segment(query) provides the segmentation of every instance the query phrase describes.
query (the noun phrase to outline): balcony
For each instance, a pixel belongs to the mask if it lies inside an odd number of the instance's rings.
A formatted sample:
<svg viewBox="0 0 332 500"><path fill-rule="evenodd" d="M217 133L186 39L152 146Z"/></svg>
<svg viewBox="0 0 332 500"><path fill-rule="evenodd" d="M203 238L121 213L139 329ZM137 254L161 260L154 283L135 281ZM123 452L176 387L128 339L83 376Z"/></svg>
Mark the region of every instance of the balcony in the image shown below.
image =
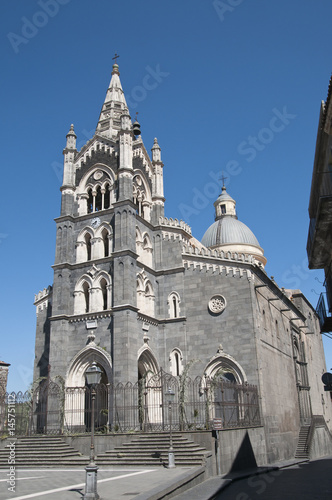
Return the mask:
<svg viewBox="0 0 332 500"><path fill-rule="evenodd" d="M332 316L330 316L327 310L324 296L325 294L326 293L321 293L317 304L316 311L317 314L319 319L321 332L324 333L332 332Z"/></svg>

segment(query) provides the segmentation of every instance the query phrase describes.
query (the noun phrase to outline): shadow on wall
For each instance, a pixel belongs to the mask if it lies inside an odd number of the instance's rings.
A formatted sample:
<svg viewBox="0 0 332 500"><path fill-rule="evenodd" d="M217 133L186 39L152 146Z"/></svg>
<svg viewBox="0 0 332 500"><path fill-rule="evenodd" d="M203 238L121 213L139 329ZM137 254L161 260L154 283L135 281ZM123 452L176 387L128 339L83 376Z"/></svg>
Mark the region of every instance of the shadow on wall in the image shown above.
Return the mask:
<svg viewBox="0 0 332 500"><path fill-rule="evenodd" d="M257 468L257 463L248 432L246 432L237 454L231 466L230 473L246 469Z"/></svg>

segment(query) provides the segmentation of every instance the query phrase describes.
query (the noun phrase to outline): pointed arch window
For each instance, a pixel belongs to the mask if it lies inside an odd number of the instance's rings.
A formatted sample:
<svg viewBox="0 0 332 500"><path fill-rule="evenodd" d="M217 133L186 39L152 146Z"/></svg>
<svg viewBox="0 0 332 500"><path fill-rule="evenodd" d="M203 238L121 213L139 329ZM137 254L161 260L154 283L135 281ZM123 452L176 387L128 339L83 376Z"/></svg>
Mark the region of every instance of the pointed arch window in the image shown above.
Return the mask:
<svg viewBox="0 0 332 500"><path fill-rule="evenodd" d="M91 235L88 233L86 233L85 237L86 251L87 261L91 260Z"/></svg>
<svg viewBox="0 0 332 500"><path fill-rule="evenodd" d="M174 318L178 317L178 304L177 300L175 296L172 297L172 302Z"/></svg>
<svg viewBox="0 0 332 500"><path fill-rule="evenodd" d="M100 281L100 285L102 294L102 302L103 310L107 310L108 306L107 295L107 283L105 279L103 277Z"/></svg>
<svg viewBox="0 0 332 500"><path fill-rule="evenodd" d="M105 227L102 232L103 245L104 249L104 257L108 257L109 255L109 233Z"/></svg>
<svg viewBox="0 0 332 500"><path fill-rule="evenodd" d="M177 292L173 292L169 295L168 300L168 314L170 318L176 318L180 316L180 297L178 293Z"/></svg>
<svg viewBox="0 0 332 500"><path fill-rule="evenodd" d="M170 363L170 370L172 375L175 376L180 376L182 373L183 369L183 365L182 360L183 362L183 356L181 350L177 348L174 348L171 352L169 357Z"/></svg>
<svg viewBox="0 0 332 500"><path fill-rule="evenodd" d="M155 297L152 285L150 281L145 276L141 273L137 275L137 306L140 311L144 314L151 315L149 316L154 316L155 310Z"/></svg>
<svg viewBox="0 0 332 500"><path fill-rule="evenodd" d="M105 185L104 202L104 209L108 209L110 206L110 186L108 183Z"/></svg>
<svg viewBox="0 0 332 500"><path fill-rule="evenodd" d="M179 353L175 352L174 356L175 358L175 368L176 376L179 376L180 374L180 364Z"/></svg>
<svg viewBox="0 0 332 500"><path fill-rule="evenodd" d="M94 200L93 198L92 189L90 188L87 193L88 194L87 205L87 209L88 213L92 213L94 210L93 204Z"/></svg>
<svg viewBox="0 0 332 500"><path fill-rule="evenodd" d="M144 233L141 238L139 233L136 228L136 249L139 256L139 260L144 264L149 267L152 267L153 254L153 250L150 237L147 233Z"/></svg>
<svg viewBox="0 0 332 500"><path fill-rule="evenodd" d="M86 282L84 282L82 287L84 295L85 303L85 312L88 313L90 309L90 287L88 283Z"/></svg>
<svg viewBox="0 0 332 500"><path fill-rule="evenodd" d="M98 211L102 210L102 201L103 197L102 196L101 188L102 187L98 186L96 191L95 202L95 210L93 211Z"/></svg>

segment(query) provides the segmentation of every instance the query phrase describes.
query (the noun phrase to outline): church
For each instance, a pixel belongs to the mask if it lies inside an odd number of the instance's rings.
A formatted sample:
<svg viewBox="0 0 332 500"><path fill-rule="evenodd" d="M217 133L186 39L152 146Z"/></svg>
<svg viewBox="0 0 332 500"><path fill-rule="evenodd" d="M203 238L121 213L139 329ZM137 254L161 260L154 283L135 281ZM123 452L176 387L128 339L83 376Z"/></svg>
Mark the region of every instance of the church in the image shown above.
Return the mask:
<svg viewBox="0 0 332 500"><path fill-rule="evenodd" d="M151 155L142 141L139 122L132 122L120 80L119 66L115 63L94 136L78 151L76 147L76 135L72 124L66 138L60 215L56 219L56 247L53 284L35 296L37 319L34 376L36 383L43 377L61 377L66 388L85 387L85 371L95 361L101 371L103 384L131 384L162 371L178 379L187 372L192 379L211 380L217 377L241 387L257 387L261 432L260 437L268 462L295 457L301 427L315 428L318 451L321 442L327 442L332 423L332 407L329 393L325 393L321 378L326 369L319 323L315 310L300 291L281 288L265 272L267 257L255 235L237 216L236 202L224 186L214 204L215 220L206 220L206 231L201 241L196 240L185 221L164 217L163 165L158 139L150 140Z"/></svg>

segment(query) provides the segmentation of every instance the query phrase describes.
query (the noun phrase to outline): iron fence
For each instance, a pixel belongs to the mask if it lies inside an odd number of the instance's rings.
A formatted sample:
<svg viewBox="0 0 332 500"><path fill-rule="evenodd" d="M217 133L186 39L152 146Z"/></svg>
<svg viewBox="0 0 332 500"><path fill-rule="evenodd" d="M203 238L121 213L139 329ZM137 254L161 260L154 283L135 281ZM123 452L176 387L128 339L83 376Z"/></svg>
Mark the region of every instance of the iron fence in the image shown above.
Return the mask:
<svg viewBox="0 0 332 500"><path fill-rule="evenodd" d="M207 430L212 428L214 418L221 419L223 429L257 426L261 425L257 387L248 384L240 385L225 380L221 377L210 379L206 377L184 378L172 376L161 370L158 374L145 377L135 383L101 384L96 387L95 410L95 430L103 433L114 432L143 431L148 432L169 430L171 421L173 430ZM91 391L89 387L64 387L54 382L45 380L33 391L24 393L0 393L0 431L8 434L8 405L15 403L15 435L80 433L91 432ZM170 390L173 395L174 401L170 404L166 397Z"/></svg>

